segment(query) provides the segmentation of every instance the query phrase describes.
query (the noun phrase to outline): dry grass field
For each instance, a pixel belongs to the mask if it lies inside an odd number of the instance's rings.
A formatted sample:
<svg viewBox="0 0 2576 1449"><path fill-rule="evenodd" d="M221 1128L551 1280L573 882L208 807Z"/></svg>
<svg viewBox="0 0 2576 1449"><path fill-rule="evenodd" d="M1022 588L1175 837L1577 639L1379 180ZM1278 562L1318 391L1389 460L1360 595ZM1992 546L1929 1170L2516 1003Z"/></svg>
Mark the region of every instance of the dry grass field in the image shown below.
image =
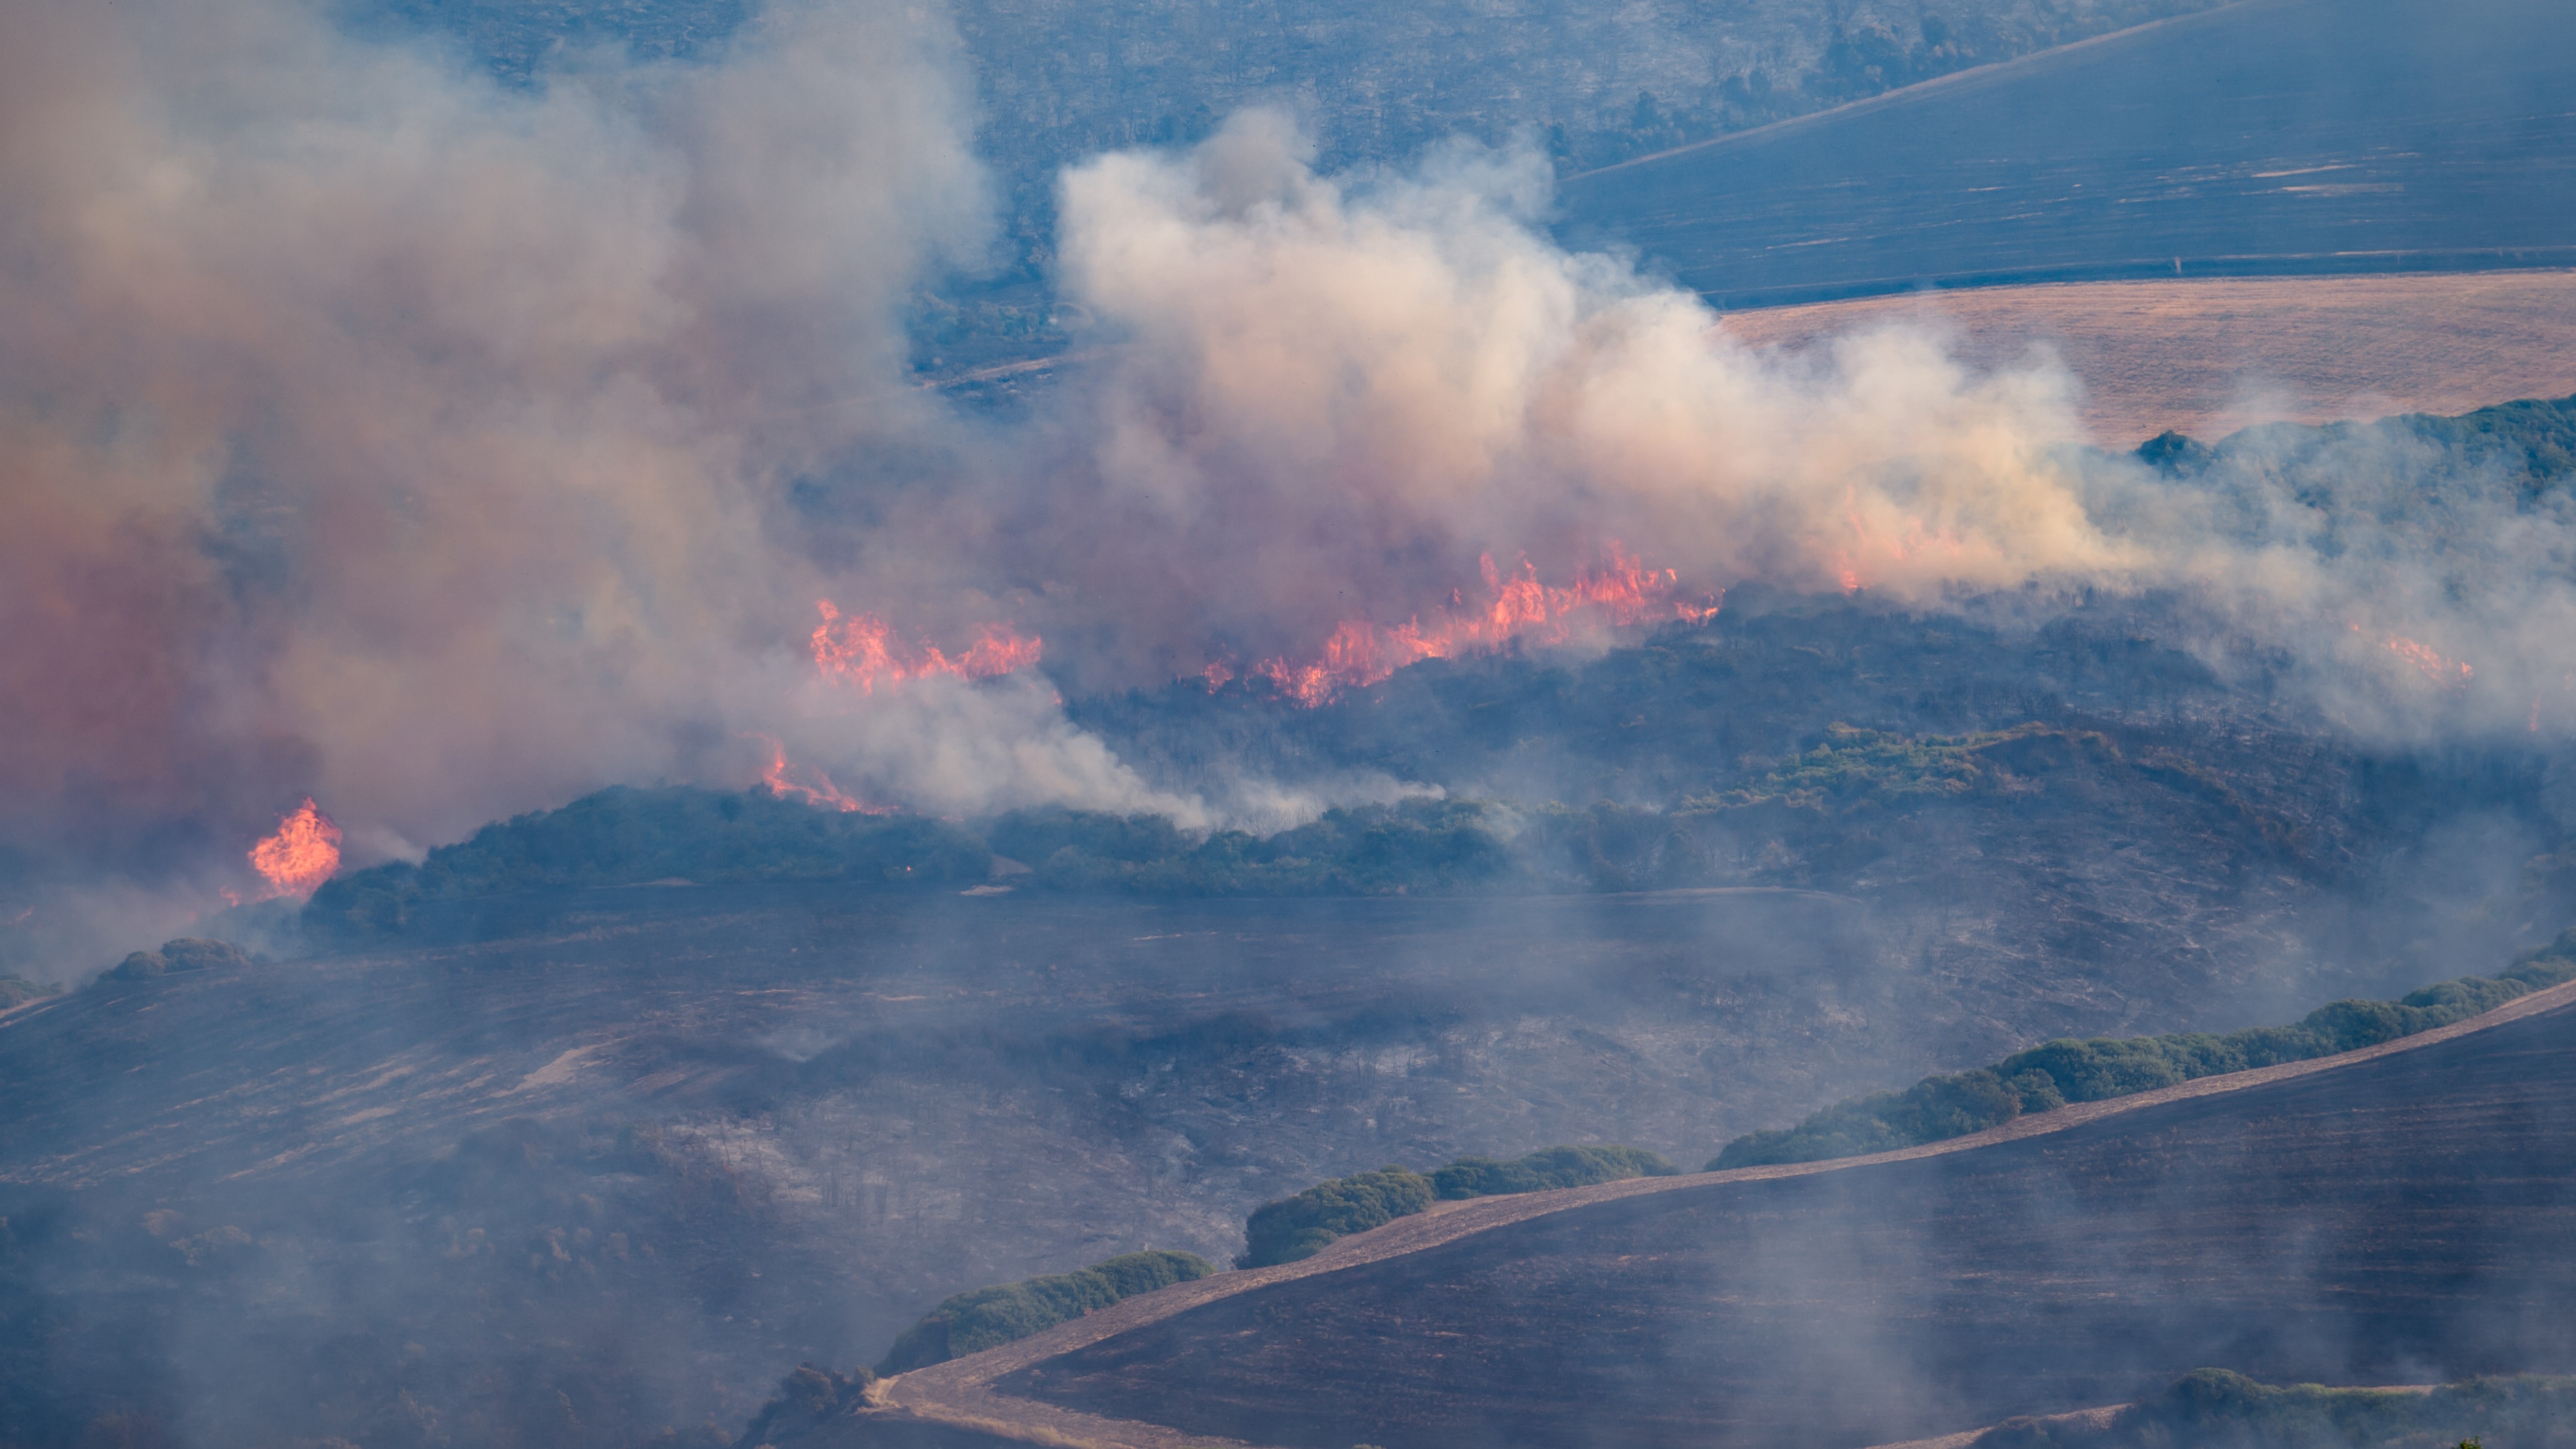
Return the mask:
<svg viewBox="0 0 2576 1449"><path fill-rule="evenodd" d="M2093 282L1956 290L1739 312L1726 316L1726 331L1755 347L1800 350L1841 334L1901 320L1925 321L1954 333L1961 358L1980 369L2013 362L2035 347L2052 348L2085 385L2081 418L2097 443L2124 448L2171 427L2208 440L2256 422L2368 419L2404 412L2454 414L2511 399L2576 394L2576 270Z"/></svg>

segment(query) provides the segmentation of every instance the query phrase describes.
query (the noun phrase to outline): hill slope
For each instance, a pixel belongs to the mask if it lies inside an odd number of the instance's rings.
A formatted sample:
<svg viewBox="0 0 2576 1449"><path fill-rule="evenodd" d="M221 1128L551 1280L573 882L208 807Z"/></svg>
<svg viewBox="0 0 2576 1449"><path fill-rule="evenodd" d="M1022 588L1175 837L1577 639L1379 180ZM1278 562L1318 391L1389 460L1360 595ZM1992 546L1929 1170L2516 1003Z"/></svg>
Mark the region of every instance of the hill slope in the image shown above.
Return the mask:
<svg viewBox="0 0 2576 1449"><path fill-rule="evenodd" d="M1960 1150L1918 1149L1835 1170L1763 1169L1462 1206L1347 1240L1308 1264L1217 1278L1121 1306L1118 1321L1083 1325L895 1381L886 1396L911 1410L1149 1446L1207 1434L1287 1445L1874 1444L2139 1396L2202 1364L2286 1381L2379 1382L2564 1368L2576 1345L2560 1307L2576 1284L2561 1248L2576 1221L2576 987L2560 987L2460 1027L2350 1057L2205 1082L1996 1131Z"/></svg>
<svg viewBox="0 0 2576 1449"><path fill-rule="evenodd" d="M2423 0L2255 0L1921 85L1834 111L1569 179L1561 190L1570 241L1632 243L1694 288L1736 306L1969 283L2182 274L2360 271L2565 264L2576 201L2576 13L2550 0L2494 0L2465 8Z"/></svg>

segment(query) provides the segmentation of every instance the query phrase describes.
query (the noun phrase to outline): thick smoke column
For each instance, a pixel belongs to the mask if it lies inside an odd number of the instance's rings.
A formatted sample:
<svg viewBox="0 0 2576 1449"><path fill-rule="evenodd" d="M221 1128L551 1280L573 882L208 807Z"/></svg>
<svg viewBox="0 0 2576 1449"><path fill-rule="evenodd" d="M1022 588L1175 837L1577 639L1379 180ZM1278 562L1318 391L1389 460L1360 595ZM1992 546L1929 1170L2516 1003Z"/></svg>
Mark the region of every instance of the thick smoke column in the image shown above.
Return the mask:
<svg viewBox="0 0 2576 1449"><path fill-rule="evenodd" d="M0 18L0 305L13 321L0 353L0 458L12 517L0 562L5 809L15 833L120 858L226 847L308 791L351 824L354 848L378 854L602 782L729 768L735 712L762 713L762 654L790 646L826 580L791 542L778 484L823 456L918 432L922 415L893 381L902 343L891 310L929 258L980 246L985 209L947 31L893 6L778 14L706 67L606 67L513 93L422 50L360 44L294 5L100 7L38 3Z"/></svg>
<svg viewBox="0 0 2576 1449"><path fill-rule="evenodd" d="M1337 181L1313 175L1286 119L1255 111L1187 155L1115 154L1076 169L1064 181L1064 289L1128 344L1074 425L1095 471L1111 575L1153 579L1174 604L1149 653L1184 663L1209 647L1208 622L1254 651L1313 649L1346 617L1399 621L1477 583L1482 555L1530 558L1543 577L1562 578L1622 541L1702 586L1761 576L1804 588L1861 585L1922 599L1957 586L2011 586L2040 574L2115 570L2124 556L2095 529L2057 453L2076 438L2066 375L2051 366L1971 378L1922 332L1890 330L1848 340L1822 368L1788 367L1733 345L1697 298L1646 282L1617 260L1559 250L1532 225L1547 196L1542 158L1457 147L1414 172Z"/></svg>

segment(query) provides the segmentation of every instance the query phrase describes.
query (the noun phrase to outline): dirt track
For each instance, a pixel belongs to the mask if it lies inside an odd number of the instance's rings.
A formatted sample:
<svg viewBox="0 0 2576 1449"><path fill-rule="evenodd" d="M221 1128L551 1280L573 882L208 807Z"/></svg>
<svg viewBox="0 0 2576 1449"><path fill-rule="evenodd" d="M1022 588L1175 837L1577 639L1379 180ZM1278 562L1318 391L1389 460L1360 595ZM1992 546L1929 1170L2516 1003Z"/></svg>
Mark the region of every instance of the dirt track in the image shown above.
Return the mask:
<svg viewBox="0 0 2576 1449"><path fill-rule="evenodd" d="M1962 359L1981 369L2017 362L2034 346L2052 347L2086 387L2080 416L2096 442L2124 448L2171 427L2207 440L2256 422L2371 419L2402 412L2455 414L2507 400L2576 394L2576 270L2455 274L2102 282L1972 289L1741 312L1726 316L1725 330L1754 347L1802 348L1838 334L1912 318L1955 332Z"/></svg>
<svg viewBox="0 0 2576 1449"><path fill-rule="evenodd" d="M2367 1084L2369 1074L2345 1075L2391 1058L2409 1058L2444 1082L2456 1079L2449 1059L2480 1060L2497 1055L2497 1049L2463 1053L2462 1048L2420 1057L2424 1051L2576 1003L2576 982L2520 1000L2473 1021L2341 1057L2214 1078L2108 1102L2076 1106L1933 1146L1843 1161L1625 1182L1587 1189L1449 1204L1343 1242L1305 1262L1249 1272L1229 1273L1137 1299L1015 1344L899 1377L880 1389L881 1401L904 1416L1042 1441L1171 1449L1208 1443L1226 1428L1242 1431L1256 1422L1276 1425L1276 1434L1228 1434L1238 1442L1347 1443L1354 1428L1333 1406L1313 1402L1336 1397L1322 1382L1334 1378L1330 1367L1304 1360L1376 1355L1360 1333L1335 1338L1318 1356L1312 1343L1227 1349L1215 1360L1207 1359L1204 1344L1212 1337L1274 1339L1284 1321L1311 1324L1322 1300L1335 1294L1314 1279L1413 1257L1510 1226L1554 1219L1565 1225L1546 1236L1591 1244L1617 1240L1643 1222L1631 1211L1614 1223L1589 1212L1567 1219L1557 1215L1678 1192L1706 1204L1709 1190L1788 1179L1836 1179L1859 1183L1864 1170L1979 1153L1982 1149L2052 1137L2097 1123L2136 1139L2167 1128L2194 1104L2229 1106L2241 1100L2244 1114L2280 1099L2279 1091L2240 1097L2251 1088L2286 1089L2307 1080L2310 1098L2345 1082ZM1439 1389L1416 1374L1413 1384L1380 1384L1375 1391L1403 1405L1384 1411L1394 1421L1370 1427L1371 1443L1435 1443L1468 1427L1439 1417ZM1425 1269L1405 1272L1398 1299L1416 1303L1439 1293L1441 1273L1491 1273L1492 1263L1459 1258L1455 1251L1420 1260ZM1903 1423L1903 1414L1872 1411L1847 1426L1823 1425L1823 1433L1797 1436L1817 1443L1882 1443L1901 1434L1870 1432L1875 1425ZM2076 1403L2007 1403L2002 1412L2064 1408L2103 1401L2102 1388L2122 1374L2094 1375L2067 1386ZM1590 1334L1621 1342L1624 1335L1600 1323L1541 1325L1539 1337L1557 1348ZM1280 1348L1301 1361L1296 1377L1323 1391L1280 1398L1281 1385L1264 1369L1277 1370ZM1158 1419L1167 1404L1182 1424L1151 1423L1083 1410L1154 1402ZM1960 1402L1946 1424L1922 1424L1931 1433L2001 1417L1990 1404ZM1672 1423L1639 1424L1608 1442L1671 1442ZM1436 1326L1402 1324L1412 1350L1430 1338L1460 1338ZM2558 1031L2536 1048L2545 1062L2565 1057ZM1377 1303L1355 1307L1361 1329L1390 1309ZM1391 1276L1381 1272L1347 1280L1352 1288L1382 1287ZM1533 1443L1557 1442L1565 1433L1539 1425L1529 1437ZM1171 1375L1203 1380L1233 1374L1237 1382L1181 1385ZM2167 1149L2155 1154L2177 1173L2188 1167ZM1252 1305L1244 1312L1207 1315L1228 1306L1228 1299ZM1610 1424L1584 1424L1577 1438L1612 1430ZM1478 1356L1479 1347L1462 1339L1455 1347L1463 1357ZM1505 1306L1488 1301L1469 1309L1480 1317ZM1341 1399L1367 1387L1339 1381ZM1259 1291L1292 1287L1309 1289L1286 1297ZM1746 1429L1776 1435L1779 1426L1745 1425ZM1384 1298L1386 1293L1345 1293L1342 1298ZM1436 1304L1417 1316L1435 1319L1443 1315ZM1798 1219L1809 1210L1778 1203ZM1433 1369L1433 1379L1447 1383L1447 1370ZM2553 1025L2576 1019L2563 1013L2551 1018ZM1262 1301L1280 1300L1264 1318ZM1194 1327L1172 1322L1191 1313ZM2033 1304L2021 1300L2017 1311L2030 1312ZM1669 1278L1672 1270L1659 1269L1651 1276ZM1720 1292L1720 1303L1742 1297ZM1250 1327L1223 1328L1239 1319ZM1584 1404L1562 1406L1582 1414ZM1739 1190L1728 1200L1746 1202ZM2030 1393L2023 1382L2011 1391ZM1507 1403L1493 1412L1513 1412ZM2009 1165L1998 1156L1997 1171Z"/></svg>

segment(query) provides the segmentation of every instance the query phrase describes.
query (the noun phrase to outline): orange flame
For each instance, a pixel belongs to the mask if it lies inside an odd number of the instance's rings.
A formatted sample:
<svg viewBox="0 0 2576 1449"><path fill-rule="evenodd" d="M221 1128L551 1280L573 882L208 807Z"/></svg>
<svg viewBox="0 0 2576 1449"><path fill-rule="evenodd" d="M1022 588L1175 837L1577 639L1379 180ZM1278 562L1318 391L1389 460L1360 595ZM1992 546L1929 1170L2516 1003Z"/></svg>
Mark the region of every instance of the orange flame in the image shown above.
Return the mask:
<svg viewBox="0 0 2576 1449"><path fill-rule="evenodd" d="M1645 568L1615 543L1609 545L1611 567L1599 573L1579 573L1571 585L1559 588L1542 584L1525 557L1517 574L1504 578L1488 554L1481 560L1484 582L1494 601L1480 612L1459 612L1455 593L1452 610L1426 628L1417 617L1400 626L1382 628L1361 620L1344 620L1326 642L1320 659L1301 665L1278 657L1255 664L1250 672L1306 707L1319 707L1349 689L1377 683L1405 666L1424 660L1497 648L1515 639L1558 644L1568 637L1576 613L1598 610L1615 626L1674 619L1697 623L1718 612L1715 599L1701 605L1673 599L1679 583L1675 571Z"/></svg>
<svg viewBox="0 0 2576 1449"><path fill-rule="evenodd" d="M753 736L768 746L772 758L763 773L763 782L775 797L801 799L812 806L837 810L845 813L894 814L893 807L873 806L842 791L820 767L790 765L780 740L765 736ZM794 777L799 771L809 776L818 784L806 784Z"/></svg>
<svg viewBox="0 0 2576 1449"><path fill-rule="evenodd" d="M259 841L248 853L249 861L267 883L267 890L257 899L266 900L289 896L307 897L336 872L340 863L342 831L307 797L295 811L281 818L277 832Z"/></svg>
<svg viewBox="0 0 2576 1449"><path fill-rule="evenodd" d="M2468 663L2450 661L2429 646L2408 638L2391 634L2383 637L2382 644L2392 653L2414 667L2433 683L2465 690L2474 677L2473 667ZM2361 632L2362 626L2356 622L2348 626L2355 632ZM2535 729L2537 711L2535 702Z"/></svg>
<svg viewBox="0 0 2576 1449"><path fill-rule="evenodd" d="M2391 636L2385 641L2386 647L2437 683L2465 685L2473 676L2473 668L2465 662L2454 664L2426 645L2398 636Z"/></svg>
<svg viewBox="0 0 2576 1449"><path fill-rule="evenodd" d="M881 686L890 689L913 680L940 675L966 679L982 679L1006 674L1039 662L1043 642L1035 636L1021 636L999 625L985 624L980 641L953 659L933 645L904 649L886 622L865 612L844 617L830 600L819 600L822 622L811 635L814 662L825 677L858 686L862 692L872 694Z"/></svg>

